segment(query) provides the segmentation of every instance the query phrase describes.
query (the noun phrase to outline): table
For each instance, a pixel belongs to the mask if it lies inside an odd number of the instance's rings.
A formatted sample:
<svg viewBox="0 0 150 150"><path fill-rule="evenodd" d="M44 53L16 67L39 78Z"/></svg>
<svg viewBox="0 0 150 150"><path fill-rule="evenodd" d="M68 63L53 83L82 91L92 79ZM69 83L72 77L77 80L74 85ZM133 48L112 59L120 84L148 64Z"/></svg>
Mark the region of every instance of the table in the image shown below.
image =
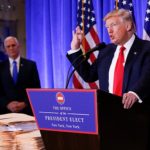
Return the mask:
<svg viewBox="0 0 150 150"><path fill-rule="evenodd" d="M33 116L29 116L25 114L13 113L8 114L0 115L0 150L45 150L45 149L42 138L41 137L40 131L38 129L36 124L35 119Z"/></svg>

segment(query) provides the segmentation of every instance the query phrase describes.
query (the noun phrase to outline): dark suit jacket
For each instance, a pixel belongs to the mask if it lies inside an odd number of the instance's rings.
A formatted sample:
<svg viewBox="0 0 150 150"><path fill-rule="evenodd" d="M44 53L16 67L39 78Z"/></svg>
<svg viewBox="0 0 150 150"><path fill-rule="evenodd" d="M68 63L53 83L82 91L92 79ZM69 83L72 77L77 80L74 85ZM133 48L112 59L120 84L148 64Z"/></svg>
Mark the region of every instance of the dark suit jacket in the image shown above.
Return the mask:
<svg viewBox="0 0 150 150"><path fill-rule="evenodd" d="M27 107L20 113L25 113L31 115L32 115L32 113L29 102L26 92L26 88L40 88L40 82L38 73L36 65L33 61L22 58L20 60L20 66L19 70L17 83L15 84L12 77L10 73L10 69L9 61L8 59L0 63L0 114L8 113L10 112L6 107L8 103L15 100L20 101L24 101L27 105Z"/></svg>
<svg viewBox="0 0 150 150"><path fill-rule="evenodd" d="M123 92L133 91L138 94L141 99L146 102L150 97L150 42L142 40L136 37L136 38L131 48L126 61L124 73ZM108 92L108 85L109 69L116 49L116 45L112 44L110 44L100 51L97 59L90 67L90 64L86 61L84 61L78 68L77 66L81 61L84 57L80 57L76 63L74 63L74 67L77 67L77 71L79 72L79 73L85 81L90 82L91 82L95 81L99 79L100 87L100 89ZM78 56L82 54L81 50L78 52L67 56L72 63Z"/></svg>
<svg viewBox="0 0 150 150"><path fill-rule="evenodd" d="M8 58L6 54L2 51L0 51L0 61L6 60Z"/></svg>

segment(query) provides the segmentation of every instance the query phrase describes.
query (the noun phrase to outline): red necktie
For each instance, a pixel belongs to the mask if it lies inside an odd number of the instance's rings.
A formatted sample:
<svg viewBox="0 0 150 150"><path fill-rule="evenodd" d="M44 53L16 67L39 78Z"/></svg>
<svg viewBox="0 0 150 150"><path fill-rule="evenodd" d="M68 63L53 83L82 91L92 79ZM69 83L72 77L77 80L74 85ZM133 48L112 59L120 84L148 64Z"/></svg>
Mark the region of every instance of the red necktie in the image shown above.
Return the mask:
<svg viewBox="0 0 150 150"><path fill-rule="evenodd" d="M123 46L121 46L118 58L116 64L114 74L114 79L113 90L113 94L115 94L119 96L122 96L122 88L123 84L124 70L124 64L123 66L124 60L124 53L123 53L125 49L125 47Z"/></svg>

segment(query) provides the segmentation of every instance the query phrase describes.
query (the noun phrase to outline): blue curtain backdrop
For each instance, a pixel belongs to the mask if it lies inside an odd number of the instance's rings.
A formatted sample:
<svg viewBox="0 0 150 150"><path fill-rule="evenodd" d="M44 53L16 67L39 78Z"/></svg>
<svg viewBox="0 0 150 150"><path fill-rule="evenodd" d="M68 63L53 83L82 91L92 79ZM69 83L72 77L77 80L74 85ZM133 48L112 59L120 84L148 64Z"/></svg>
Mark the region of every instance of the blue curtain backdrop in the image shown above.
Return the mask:
<svg viewBox="0 0 150 150"><path fill-rule="evenodd" d="M66 57L66 53L70 48L70 44L72 37L72 32L76 26L77 0L26 0L26 30L27 52L27 58L34 60L37 64L41 82L43 88L63 88L65 87L67 72L70 64ZM108 43L110 42L107 32L104 25L103 18L108 12L114 9L114 0L93 0L93 3L95 11L97 24L98 33L101 41ZM133 0L133 3L137 28L137 35L142 38L143 27L146 7L147 3L147 0ZM71 87L71 84L68 86Z"/></svg>

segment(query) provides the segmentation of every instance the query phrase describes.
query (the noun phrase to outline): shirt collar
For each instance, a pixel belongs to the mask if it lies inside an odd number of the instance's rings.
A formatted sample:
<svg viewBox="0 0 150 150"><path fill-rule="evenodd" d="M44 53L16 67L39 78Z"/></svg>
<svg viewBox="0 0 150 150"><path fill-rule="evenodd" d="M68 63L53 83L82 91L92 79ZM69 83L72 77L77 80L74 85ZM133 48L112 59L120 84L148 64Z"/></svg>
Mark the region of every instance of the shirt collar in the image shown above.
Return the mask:
<svg viewBox="0 0 150 150"><path fill-rule="evenodd" d="M135 39L135 35L133 34L129 40L123 45L125 48L129 50L131 47ZM122 45L117 46L120 48L121 46Z"/></svg>
<svg viewBox="0 0 150 150"><path fill-rule="evenodd" d="M129 50L133 44L133 43L135 39L135 35L133 34L131 38L124 44L124 47L128 48Z"/></svg>
<svg viewBox="0 0 150 150"><path fill-rule="evenodd" d="M18 65L20 62L20 56L18 56L15 60ZM9 61L11 65L12 64L14 60L15 59L13 59L9 57Z"/></svg>

